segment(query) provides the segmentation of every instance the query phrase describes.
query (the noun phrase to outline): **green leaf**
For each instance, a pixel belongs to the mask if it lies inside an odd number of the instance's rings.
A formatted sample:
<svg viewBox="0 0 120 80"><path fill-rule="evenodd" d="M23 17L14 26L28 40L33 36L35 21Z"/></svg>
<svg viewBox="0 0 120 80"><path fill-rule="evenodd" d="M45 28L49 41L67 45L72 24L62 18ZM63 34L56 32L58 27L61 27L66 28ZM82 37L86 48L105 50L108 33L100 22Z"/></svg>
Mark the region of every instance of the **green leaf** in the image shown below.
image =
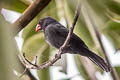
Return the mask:
<svg viewBox="0 0 120 80"><path fill-rule="evenodd" d="M27 59L31 60L32 61L34 57L38 54L40 54L41 50L42 49L47 48L43 46L47 45L45 41L43 33L39 33L39 34L34 35L28 39L27 40L24 44L22 48L22 50L25 54Z"/></svg>
<svg viewBox="0 0 120 80"><path fill-rule="evenodd" d="M115 31L119 31L120 29L120 23L110 20L109 20L105 26L104 27L104 31L109 31L107 30L111 31L114 30ZM120 17L115 17L117 18L112 18L118 21L120 21Z"/></svg>
<svg viewBox="0 0 120 80"><path fill-rule="evenodd" d="M2 1L3 5L2 3L2 8L4 8L8 9L22 13L22 12L29 6L19 0L13 0L11 1Z"/></svg>
<svg viewBox="0 0 120 80"><path fill-rule="evenodd" d="M38 21L38 18L33 19L28 25L27 25L23 31L22 36L24 40L24 42L29 38L33 36L35 34L37 34L37 32L35 32L35 28ZM40 33L41 33L41 32L40 31Z"/></svg>
<svg viewBox="0 0 120 80"><path fill-rule="evenodd" d="M13 7L12 5L11 9L21 13L24 11L25 11L25 9L29 6L19 0L14 0L13 3Z"/></svg>
<svg viewBox="0 0 120 80"><path fill-rule="evenodd" d="M117 73L120 79L120 67L115 67Z"/></svg>
<svg viewBox="0 0 120 80"><path fill-rule="evenodd" d="M87 27L85 22L84 21L82 16L84 15L80 15L75 28L75 33L86 43L89 48L94 49L95 45L95 44L88 29L88 27ZM80 60L80 56L77 56L76 54L75 58L75 62L80 73L80 75L82 75L85 79L86 80L90 80L90 79L87 72L86 71L82 64L82 61ZM72 24L73 18L75 12L76 11L71 9L73 9L75 8L70 9L72 8L69 7L72 7L68 2L67 5L67 10L66 8L67 12L66 10L67 14L68 17L67 17L69 21L69 22L67 23Z"/></svg>
<svg viewBox="0 0 120 80"><path fill-rule="evenodd" d="M110 1L108 1L106 5L107 5L107 6L110 11L120 15L120 3L116 1L112 0Z"/></svg>
<svg viewBox="0 0 120 80"><path fill-rule="evenodd" d="M75 29L75 33L86 43L89 48L93 49L95 46L95 45L92 38L90 33L84 21L83 22L83 18L81 14L77 22ZM70 5L69 1L66 1L66 10L65 8L66 12L66 15L68 19L66 20L69 20L69 24L72 24L75 11L76 10L73 10L70 8L74 6ZM74 8L73 7L73 9L74 9Z"/></svg>
<svg viewBox="0 0 120 80"><path fill-rule="evenodd" d="M119 46L120 42L120 36L119 38L120 34L120 23L115 22L110 20L111 21L107 21L109 22L104 26L103 32L108 38L112 43L116 49L120 48L120 44ZM120 20L120 18L118 17L114 19L119 20Z"/></svg>

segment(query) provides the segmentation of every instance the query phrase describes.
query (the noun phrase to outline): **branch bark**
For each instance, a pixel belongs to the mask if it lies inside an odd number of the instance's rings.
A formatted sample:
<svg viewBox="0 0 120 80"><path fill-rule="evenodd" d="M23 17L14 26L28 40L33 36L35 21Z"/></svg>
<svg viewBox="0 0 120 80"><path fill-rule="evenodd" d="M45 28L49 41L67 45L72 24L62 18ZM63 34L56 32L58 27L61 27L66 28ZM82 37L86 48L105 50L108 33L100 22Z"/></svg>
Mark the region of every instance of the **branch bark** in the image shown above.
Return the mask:
<svg viewBox="0 0 120 80"><path fill-rule="evenodd" d="M14 24L16 26L14 26L16 31L14 32L14 36L15 35L25 27L34 17L48 5L51 0L35 0L23 13L19 18L19 19L16 20Z"/></svg>

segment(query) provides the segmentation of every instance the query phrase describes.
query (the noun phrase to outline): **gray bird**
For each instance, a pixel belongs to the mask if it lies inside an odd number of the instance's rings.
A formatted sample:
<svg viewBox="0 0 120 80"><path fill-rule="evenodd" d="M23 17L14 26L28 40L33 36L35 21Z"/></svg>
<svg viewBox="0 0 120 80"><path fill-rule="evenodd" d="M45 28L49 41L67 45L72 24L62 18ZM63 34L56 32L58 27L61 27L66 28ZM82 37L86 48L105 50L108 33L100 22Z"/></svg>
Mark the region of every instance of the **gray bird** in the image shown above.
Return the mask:
<svg viewBox="0 0 120 80"><path fill-rule="evenodd" d="M50 17L46 17L41 19L40 20L36 27L36 31L43 30L44 32L45 39L49 45L51 45L56 48L59 49L63 44L66 39L67 36L69 32L69 30L62 25L57 21L54 19ZM63 53L68 53L77 54L87 57L94 63L105 71L108 72L112 71L111 70L110 67L107 63L106 64L104 60L93 52L89 50L85 43L75 34L73 32L73 34L69 42L69 43L66 48L65 48Z"/></svg>

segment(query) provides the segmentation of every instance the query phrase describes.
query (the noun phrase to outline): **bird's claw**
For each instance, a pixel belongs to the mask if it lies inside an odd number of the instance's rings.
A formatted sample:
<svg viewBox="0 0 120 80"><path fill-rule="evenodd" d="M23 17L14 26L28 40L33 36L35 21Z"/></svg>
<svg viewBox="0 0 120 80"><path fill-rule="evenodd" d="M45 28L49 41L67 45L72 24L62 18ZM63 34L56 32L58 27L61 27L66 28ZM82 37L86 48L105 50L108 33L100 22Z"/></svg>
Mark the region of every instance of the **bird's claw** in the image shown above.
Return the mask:
<svg viewBox="0 0 120 80"><path fill-rule="evenodd" d="M60 54L56 54L55 57L56 58L61 58L61 55Z"/></svg>

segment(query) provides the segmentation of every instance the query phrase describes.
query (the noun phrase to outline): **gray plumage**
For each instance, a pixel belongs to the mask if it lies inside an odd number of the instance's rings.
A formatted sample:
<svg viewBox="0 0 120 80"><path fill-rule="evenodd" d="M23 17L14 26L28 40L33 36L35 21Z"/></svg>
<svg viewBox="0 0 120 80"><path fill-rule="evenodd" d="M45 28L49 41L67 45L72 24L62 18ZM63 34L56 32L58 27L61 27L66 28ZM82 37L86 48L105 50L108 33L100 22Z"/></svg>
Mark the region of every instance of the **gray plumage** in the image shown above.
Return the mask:
<svg viewBox="0 0 120 80"><path fill-rule="evenodd" d="M48 43L49 44L58 49L62 46L69 32L70 31L54 19L50 17L46 17L42 19L41 19L38 24L40 24L40 25L42 28L44 32L45 38L45 39ZM86 45L77 35L73 33L73 35L70 40L69 45L68 43L67 48L64 49L64 53L80 54L80 55L88 57L91 61L101 68L107 72L111 71L110 70L110 67L105 63L103 59L91 51L90 51Z"/></svg>

